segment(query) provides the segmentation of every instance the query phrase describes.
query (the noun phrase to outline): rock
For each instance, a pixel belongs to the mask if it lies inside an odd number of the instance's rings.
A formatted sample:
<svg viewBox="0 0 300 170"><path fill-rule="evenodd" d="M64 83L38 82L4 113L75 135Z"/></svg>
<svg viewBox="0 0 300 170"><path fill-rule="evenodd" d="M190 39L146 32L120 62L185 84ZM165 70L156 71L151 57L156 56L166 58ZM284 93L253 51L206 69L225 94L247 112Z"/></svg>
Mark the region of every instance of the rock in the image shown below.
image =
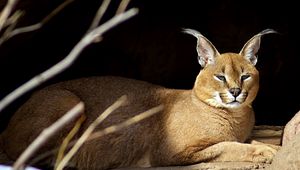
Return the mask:
<svg viewBox="0 0 300 170"><path fill-rule="evenodd" d="M297 112L299 113L296 113L294 117L287 123L284 129L283 137L282 141L282 145L284 146L297 135L300 131L300 111Z"/></svg>
<svg viewBox="0 0 300 170"><path fill-rule="evenodd" d="M254 169L258 170L262 170L269 166L269 164L256 163L246 162L215 162L213 163L201 163L193 165L187 166L179 166L165 167L161 167L141 168L123 168L117 170L254 170Z"/></svg>
<svg viewBox="0 0 300 170"><path fill-rule="evenodd" d="M300 156L300 110L286 125L284 129L282 143L282 147L275 156L272 163L269 168L266 169L270 170L291 170L295 169L296 170L300 168L300 159L299 154Z"/></svg>
<svg viewBox="0 0 300 170"><path fill-rule="evenodd" d="M283 146L278 152L275 156L272 163L269 168L266 169L268 170L296 170L300 168L300 156L299 158L300 152L300 134L299 134Z"/></svg>

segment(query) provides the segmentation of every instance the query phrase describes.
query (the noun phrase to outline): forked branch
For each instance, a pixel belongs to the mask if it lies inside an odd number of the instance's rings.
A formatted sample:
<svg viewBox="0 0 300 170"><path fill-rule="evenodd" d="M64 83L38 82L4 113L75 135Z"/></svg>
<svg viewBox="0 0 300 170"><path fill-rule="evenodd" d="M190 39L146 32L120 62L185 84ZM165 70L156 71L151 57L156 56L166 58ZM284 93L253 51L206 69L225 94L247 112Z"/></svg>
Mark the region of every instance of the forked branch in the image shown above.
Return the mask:
<svg viewBox="0 0 300 170"><path fill-rule="evenodd" d="M132 17L138 13L138 9L133 8L121 14L115 16L111 19L103 24L97 27L93 30L91 31L82 38L65 58L58 63L42 73L41 73L34 77L24 84L9 94L0 101L0 112L7 106L16 99L25 93L29 91L38 86L49 79L62 72L70 66L72 65L72 64L77 58L84 49L85 48L92 43L100 36L102 36L104 33L120 23Z"/></svg>
<svg viewBox="0 0 300 170"><path fill-rule="evenodd" d="M44 25L52 18L68 5L75 0L66 0L65 2L60 5L55 9L48 15L38 23L28 26L17 28L15 28L16 25L18 20L23 13L19 11L16 11L10 18L5 21L8 26L8 27L3 34L0 39L0 45L1 45L6 41L11 38L19 34L25 33L37 30L41 28Z"/></svg>
<svg viewBox="0 0 300 170"><path fill-rule="evenodd" d="M2 30L5 25L6 25L10 15L11 15L11 13L15 6L18 2L18 0L8 0L7 3L4 8L1 12L0 17L0 31Z"/></svg>

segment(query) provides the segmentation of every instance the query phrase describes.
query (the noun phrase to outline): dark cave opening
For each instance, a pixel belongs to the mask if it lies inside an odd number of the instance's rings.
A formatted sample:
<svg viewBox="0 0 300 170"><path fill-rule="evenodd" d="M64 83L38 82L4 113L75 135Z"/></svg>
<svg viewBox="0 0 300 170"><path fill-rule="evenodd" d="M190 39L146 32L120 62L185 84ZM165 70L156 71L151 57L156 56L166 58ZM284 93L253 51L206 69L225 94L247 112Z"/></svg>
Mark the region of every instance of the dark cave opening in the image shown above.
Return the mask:
<svg viewBox="0 0 300 170"><path fill-rule="evenodd" d="M192 88L196 76L201 68L197 61L195 46L196 41L192 37L184 35L181 31L182 28L191 28L197 30L210 39L220 52L238 52L244 43L253 35L267 28L275 29L280 34L268 35L262 38L257 67L260 72L260 88L259 93L254 103L257 124L284 125L300 108L297 98L300 94L296 81L299 70L297 70L300 60L296 54L297 34L296 29L294 3L287 1L282 2L252 1L250 5L234 0L201 2L195 1L190 2L174 1L143 1L133 0L128 7L137 7L140 11L138 15L132 19L123 23L105 34L104 39L101 43L94 44L85 49L74 65L58 76L45 83L41 87L60 81L88 76L117 75L142 80L172 88ZM66 55L84 34L101 2L93 0L88 1L77 0L62 11L39 30L14 37L0 47L0 97L3 98L7 94L30 78L56 63ZM61 2L46 0L40 1L32 0L27 2L20 2L19 8L24 9L27 13L20 21L19 26L29 25L39 21ZM1 128L3 128L11 115L20 104L29 96L31 92L15 102L0 114L1 118ZM102 22L110 18L118 4L117 0L110 7L104 17Z"/></svg>

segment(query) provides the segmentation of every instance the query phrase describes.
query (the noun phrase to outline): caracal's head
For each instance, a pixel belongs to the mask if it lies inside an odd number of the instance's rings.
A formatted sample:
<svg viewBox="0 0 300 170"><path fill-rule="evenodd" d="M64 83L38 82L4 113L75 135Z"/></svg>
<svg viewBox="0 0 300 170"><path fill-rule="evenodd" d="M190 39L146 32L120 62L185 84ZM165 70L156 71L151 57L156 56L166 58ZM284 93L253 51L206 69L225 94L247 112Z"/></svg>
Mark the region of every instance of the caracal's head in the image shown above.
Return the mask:
<svg viewBox="0 0 300 170"><path fill-rule="evenodd" d="M261 36L270 33L275 33L275 31L270 29L265 30L254 36L244 45L240 53L228 53L220 54L211 42L198 32L190 29L185 29L184 32L192 35L197 38L197 50L199 63L203 68L198 75L193 90L196 97L210 105L217 107L228 108L238 108L242 106L250 106L255 98L257 94L259 86L259 74L255 66L257 62L257 57L256 55L259 49Z"/></svg>

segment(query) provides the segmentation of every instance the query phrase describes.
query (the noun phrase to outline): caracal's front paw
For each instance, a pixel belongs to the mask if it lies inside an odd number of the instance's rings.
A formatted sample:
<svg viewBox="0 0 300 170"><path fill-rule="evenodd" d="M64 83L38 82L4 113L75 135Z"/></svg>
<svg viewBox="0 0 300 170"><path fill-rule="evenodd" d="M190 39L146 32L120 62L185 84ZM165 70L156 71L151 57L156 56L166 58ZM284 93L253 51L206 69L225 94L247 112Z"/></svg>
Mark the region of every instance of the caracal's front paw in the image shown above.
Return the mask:
<svg viewBox="0 0 300 170"><path fill-rule="evenodd" d="M277 153L277 149L275 149L266 145L252 145L255 147L253 152L252 154L252 158L253 162L260 163L271 163L275 154Z"/></svg>

